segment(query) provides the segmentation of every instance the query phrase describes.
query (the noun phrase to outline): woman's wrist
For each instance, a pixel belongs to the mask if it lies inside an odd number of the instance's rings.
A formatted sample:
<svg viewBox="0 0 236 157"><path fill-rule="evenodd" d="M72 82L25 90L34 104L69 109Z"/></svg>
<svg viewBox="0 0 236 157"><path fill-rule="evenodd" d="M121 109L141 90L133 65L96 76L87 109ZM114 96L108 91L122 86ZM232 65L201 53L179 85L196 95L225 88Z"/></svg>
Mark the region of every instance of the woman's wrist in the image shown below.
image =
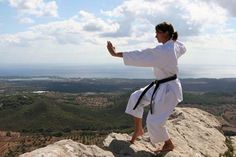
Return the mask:
<svg viewBox="0 0 236 157"><path fill-rule="evenodd" d="M123 57L123 53L121 52L117 52L116 55L116 57Z"/></svg>

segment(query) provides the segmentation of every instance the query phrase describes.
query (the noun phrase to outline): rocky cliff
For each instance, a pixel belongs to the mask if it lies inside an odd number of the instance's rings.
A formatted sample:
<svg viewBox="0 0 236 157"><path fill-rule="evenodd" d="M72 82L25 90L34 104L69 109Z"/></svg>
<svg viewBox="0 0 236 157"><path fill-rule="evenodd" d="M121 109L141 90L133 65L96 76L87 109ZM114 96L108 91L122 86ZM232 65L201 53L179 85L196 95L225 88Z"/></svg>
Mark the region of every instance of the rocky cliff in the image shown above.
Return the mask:
<svg viewBox="0 0 236 157"><path fill-rule="evenodd" d="M177 107L175 111L171 116L167 122L167 127L173 142L176 147L174 150L169 152L156 154L155 149L162 146L162 143L155 145L151 144L147 132L134 143L136 144L131 144L128 142L131 138L131 135L126 134L112 133L107 136L103 143L105 148L100 148L95 145L86 145L70 140L63 140L47 146L43 148L38 149L31 152L20 155L20 157L40 157L44 156L57 157L74 157L78 156L85 157L127 157L131 156L138 157L160 156L171 157L204 157L206 156L217 157L221 154L223 154L229 149L225 143L226 138L225 137L220 130L221 125L216 118L212 115L206 112L199 109L193 108L179 108ZM235 142L236 137L231 139Z"/></svg>

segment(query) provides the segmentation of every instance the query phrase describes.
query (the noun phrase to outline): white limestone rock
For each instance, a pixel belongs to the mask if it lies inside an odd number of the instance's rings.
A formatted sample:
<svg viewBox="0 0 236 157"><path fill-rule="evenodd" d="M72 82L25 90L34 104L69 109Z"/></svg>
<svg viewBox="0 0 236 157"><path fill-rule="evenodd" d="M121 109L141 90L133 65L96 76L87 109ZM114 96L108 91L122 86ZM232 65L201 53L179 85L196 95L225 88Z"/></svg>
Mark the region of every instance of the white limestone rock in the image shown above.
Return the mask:
<svg viewBox="0 0 236 157"><path fill-rule="evenodd" d="M210 157L217 157L225 152L228 148L225 144L225 138L219 129L221 125L217 119L212 115L206 112L196 108L181 108L177 107L174 112L170 117L166 124L171 138L176 148L172 151L165 153L161 153L157 154L154 152L158 146L160 149L164 143L160 143L155 145L151 144L148 134L147 132L134 143L136 144L130 144L131 135L126 134L112 133L107 136L103 143L107 150L104 150L94 145L86 145L70 140L63 140L50 145L46 147L35 150L31 152L20 155L20 157L115 157L149 157L154 156L177 157L203 157L206 155ZM236 138L233 138L234 146L235 148Z"/></svg>
<svg viewBox="0 0 236 157"><path fill-rule="evenodd" d="M175 111L171 116L167 122L167 127L171 138L176 148L172 151L165 153L165 157L173 157L177 156L186 157L203 157L206 155L214 157L219 156L219 154L223 154L228 148L225 144L225 138L223 134L218 130L221 126L217 119L212 115L206 112L196 108L179 108L177 107ZM157 147L161 148L162 145L159 144L155 147L151 144L147 133L137 141L133 144L128 143L132 136L125 134L121 134L111 133L104 141L104 145L117 156L139 156L145 154L145 156L151 156L155 153L153 152Z"/></svg>
<svg viewBox="0 0 236 157"><path fill-rule="evenodd" d="M103 150L95 145L86 145L70 140L62 140L55 143L39 149L37 149L31 152L20 155L19 157L114 157L114 156L111 152Z"/></svg>

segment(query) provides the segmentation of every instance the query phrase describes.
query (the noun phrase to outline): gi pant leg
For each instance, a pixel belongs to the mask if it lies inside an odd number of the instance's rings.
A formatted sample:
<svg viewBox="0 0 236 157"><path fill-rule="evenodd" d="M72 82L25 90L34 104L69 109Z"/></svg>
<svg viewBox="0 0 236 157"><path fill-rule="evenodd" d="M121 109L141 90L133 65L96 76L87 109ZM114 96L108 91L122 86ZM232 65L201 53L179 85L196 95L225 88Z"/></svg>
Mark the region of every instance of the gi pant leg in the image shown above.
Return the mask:
<svg viewBox="0 0 236 157"><path fill-rule="evenodd" d="M135 105L138 100L138 99L143 91L147 86L145 87L140 89L135 91L135 92L132 93L128 101L128 102L125 112L126 113L138 118L142 118L143 117L144 107L149 105L150 103L150 97L149 95L151 94L150 91L153 91L153 87L149 89L149 90L143 97L136 109L134 111L133 109Z"/></svg>
<svg viewBox="0 0 236 157"><path fill-rule="evenodd" d="M174 112L174 108L176 107L179 102L175 95L174 95L173 91L163 92L159 91L159 92L156 97L158 99L159 97L159 100L156 100L154 106L154 114L150 114L150 111L147 117L146 124L147 122L147 128L150 138L151 142L154 143L162 142L166 141L171 138L170 137L168 133L167 129L165 126L166 122L171 114ZM164 92L164 96L163 94Z"/></svg>

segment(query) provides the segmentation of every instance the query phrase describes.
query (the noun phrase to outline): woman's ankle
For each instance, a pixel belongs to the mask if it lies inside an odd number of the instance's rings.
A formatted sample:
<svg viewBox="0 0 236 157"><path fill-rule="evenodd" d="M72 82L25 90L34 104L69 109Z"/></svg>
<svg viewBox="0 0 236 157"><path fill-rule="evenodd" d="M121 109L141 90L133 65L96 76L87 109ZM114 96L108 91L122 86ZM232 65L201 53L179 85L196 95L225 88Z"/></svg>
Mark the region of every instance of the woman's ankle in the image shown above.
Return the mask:
<svg viewBox="0 0 236 157"><path fill-rule="evenodd" d="M165 141L165 145L174 145L172 141L170 140L172 139L167 139L169 140Z"/></svg>

